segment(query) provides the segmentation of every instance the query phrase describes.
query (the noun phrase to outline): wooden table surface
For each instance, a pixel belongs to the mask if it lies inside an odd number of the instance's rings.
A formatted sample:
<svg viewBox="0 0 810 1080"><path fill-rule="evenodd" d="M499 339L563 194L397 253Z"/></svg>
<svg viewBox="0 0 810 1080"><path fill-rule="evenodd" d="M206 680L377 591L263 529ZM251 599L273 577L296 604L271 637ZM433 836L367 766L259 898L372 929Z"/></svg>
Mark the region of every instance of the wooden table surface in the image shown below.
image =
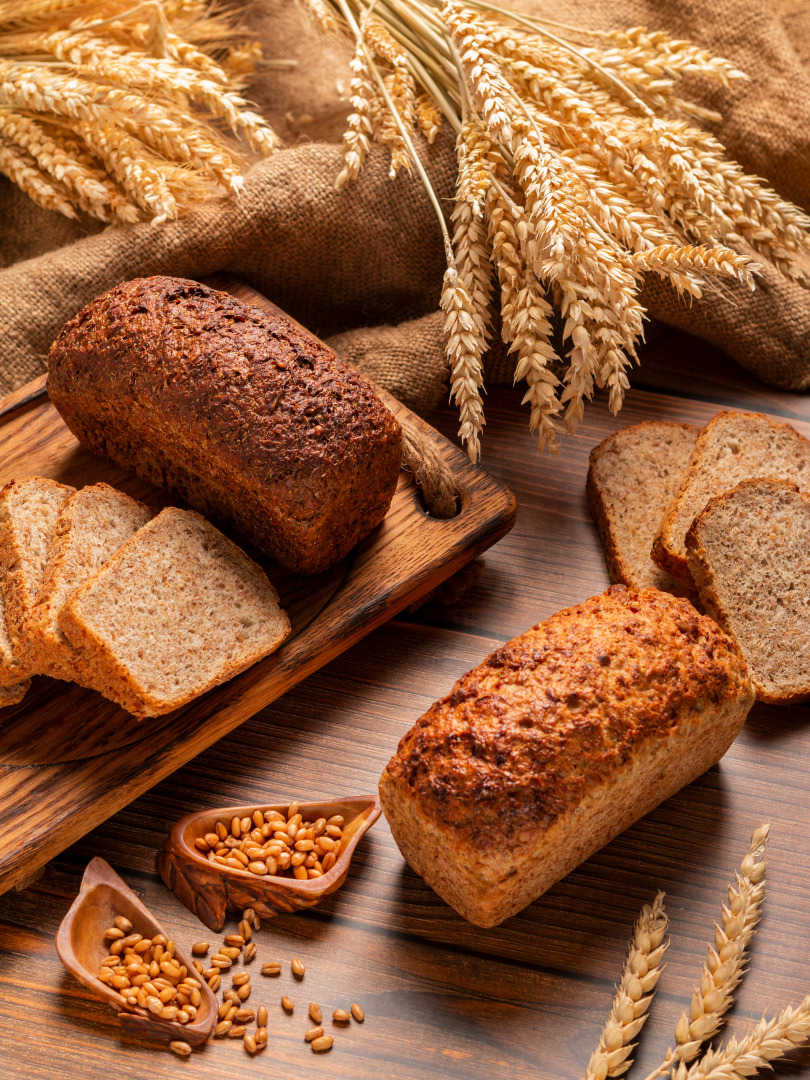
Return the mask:
<svg viewBox="0 0 810 1080"><path fill-rule="evenodd" d="M612 429L650 416L703 421L724 405L755 408L810 422L810 399L764 388L706 345L672 333L648 348L623 414L614 421L601 402L590 408L578 436L564 441L561 457L537 457L516 390L494 388L488 393L484 465L511 486L519 502L516 528L485 556L485 569L475 588L450 608L433 603L389 623L172 775L55 860L31 888L0 898L0 1073L4 1078L88 1080L197 1077L219 1080L241 1077L423 1080L428 1078L574 1080L581 1075L606 1017L633 921L643 903L665 889L672 937L666 970L630 1076L644 1077L660 1060L697 981L725 889L756 825L770 820L769 890L747 977L725 1030L740 1035L765 1012L771 1014L810 991L810 709L756 706L744 730L721 764L627 831L530 907L498 929L482 930L463 921L406 868L382 819L361 843L345 888L309 912L266 922L259 934L250 1005L269 1007L269 1047L250 1059L239 1041L215 1040L186 1061L124 1039L111 1012L63 971L53 938L91 856L105 856L184 947L214 937L163 887L154 870L154 854L173 822L186 813L211 806L319 799L371 790L400 736L455 679L499 644L555 611L604 589L609 582L583 494L588 450ZM333 1051L316 1057L304 1042L307 1004L314 1000L330 1012L357 1000L365 1009L367 1022L337 1033ZM261 977L259 963L297 956L306 963L305 979ZM777 1076L810 1077L810 1050L777 1065ZM457 426L449 407L433 420L451 436ZM282 993L297 1003L292 1017L279 1008Z"/></svg>

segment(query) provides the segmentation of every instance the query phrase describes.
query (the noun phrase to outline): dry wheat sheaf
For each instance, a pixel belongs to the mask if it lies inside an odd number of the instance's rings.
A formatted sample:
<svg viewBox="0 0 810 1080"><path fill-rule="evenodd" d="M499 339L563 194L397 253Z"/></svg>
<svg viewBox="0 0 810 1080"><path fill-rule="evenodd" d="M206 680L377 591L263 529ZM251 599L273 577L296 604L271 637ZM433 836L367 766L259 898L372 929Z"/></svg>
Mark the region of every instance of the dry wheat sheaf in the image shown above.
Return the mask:
<svg viewBox="0 0 810 1080"><path fill-rule="evenodd" d="M444 237L448 268L443 289L452 395L460 411L460 435L473 462L478 459L484 419L482 358L493 333L493 309L497 307L502 335L516 359L515 382L522 382L539 448L557 450L560 427L574 432L596 387L607 388L610 410L620 410L646 315L638 296L645 273L659 274L681 294L696 297L722 279L735 279L753 289L758 258L769 260L792 279L806 284L810 238L807 216L729 158L720 142L697 124L720 116L681 97L678 82L688 72L727 86L746 77L730 63L689 42L641 28L606 33L583 30L475 0L297 0L317 26L353 38L351 103L338 186L357 178L373 139L390 149L392 178L402 169L416 171L432 199ZM458 183L450 233L414 146L414 130L431 142L444 122L456 132ZM554 310L561 316L564 359L559 356L551 328Z"/></svg>
<svg viewBox="0 0 810 1080"><path fill-rule="evenodd" d="M240 192L245 161L237 146L238 138L264 157L281 142L268 124L240 94L256 64L265 64L258 44L239 32L235 15L216 12L203 0L0 0L0 170L40 205L75 218L77 209L105 222L127 223L149 218L156 224L175 218L207 197Z"/></svg>

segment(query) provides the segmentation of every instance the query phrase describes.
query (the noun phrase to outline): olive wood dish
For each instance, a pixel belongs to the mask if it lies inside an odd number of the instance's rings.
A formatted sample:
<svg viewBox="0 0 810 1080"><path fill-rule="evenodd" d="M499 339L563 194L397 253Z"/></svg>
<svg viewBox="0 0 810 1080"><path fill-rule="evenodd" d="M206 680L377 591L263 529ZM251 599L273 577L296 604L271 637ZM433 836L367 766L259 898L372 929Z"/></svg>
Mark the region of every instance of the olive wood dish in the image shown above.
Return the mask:
<svg viewBox="0 0 810 1080"><path fill-rule="evenodd" d="M216 1021L218 1002L205 981L197 976L191 960L176 946L175 955L200 982L201 1003L193 1020L186 1024L154 1018L148 1011L129 1006L114 988L101 982L96 976L102 961L107 956L109 942L105 942L104 934L118 914L130 920L137 932L147 936L162 934L171 938L147 909L104 859L96 857L88 864L77 896L61 924L56 939L56 948L62 963L77 979L116 1010L121 1027L136 1038L149 1043L164 1044L177 1040L197 1046L207 1040Z"/></svg>
<svg viewBox="0 0 810 1080"><path fill-rule="evenodd" d="M157 867L163 881L192 912L212 931L221 931L228 910L240 912L250 907L261 917L271 917L312 907L344 883L355 847L363 835L378 819L381 811L379 796L375 794L348 798L328 803L301 803L298 810L309 820L341 814L345 818L341 851L333 867L320 878L302 880L280 875L258 876L247 870L238 870L210 861L195 848L195 840L214 830L217 821L229 822L235 817L251 816L255 810L285 812L288 804L223 808L195 813L177 822L157 855Z"/></svg>

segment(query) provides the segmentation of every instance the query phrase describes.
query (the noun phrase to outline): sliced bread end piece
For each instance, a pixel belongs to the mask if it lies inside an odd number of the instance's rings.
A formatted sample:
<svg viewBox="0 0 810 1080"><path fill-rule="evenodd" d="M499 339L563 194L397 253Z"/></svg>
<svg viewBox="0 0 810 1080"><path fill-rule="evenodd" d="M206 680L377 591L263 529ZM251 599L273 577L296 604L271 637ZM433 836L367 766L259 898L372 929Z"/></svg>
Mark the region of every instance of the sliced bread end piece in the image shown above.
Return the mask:
<svg viewBox="0 0 810 1080"><path fill-rule="evenodd" d="M73 592L101 568L116 551L153 517L157 512L103 482L81 489L64 501L59 509L49 546L40 588L18 650L19 657L33 671L83 683L86 678L80 654L71 646L58 624L59 611Z"/></svg>
<svg viewBox="0 0 810 1080"><path fill-rule="evenodd" d="M0 665L3 669L6 683L17 682L30 673L17 653L24 639L25 629L39 588L46 559L47 549L59 509L64 500L75 492L73 488L43 477L34 476L10 481L0 492L0 588L2 592L4 623L0 636Z"/></svg>
<svg viewBox="0 0 810 1080"><path fill-rule="evenodd" d="M700 433L679 489L670 507L663 516L652 547L653 560L665 571L688 584L692 582L686 545L686 534L695 518L703 511L710 499L727 491L742 481L767 476L797 484L800 490L810 491L810 442L789 424L776 421L761 413L724 411L716 415Z"/></svg>
<svg viewBox="0 0 810 1080"><path fill-rule="evenodd" d="M689 529L686 537L689 565L707 612L737 641L749 667L759 700L784 705L810 699L810 495L800 493L797 485L766 477L743 481L729 491L711 499Z"/></svg>
<svg viewBox="0 0 810 1080"><path fill-rule="evenodd" d="M178 708L213 687L229 679L275 650L290 633L290 623L265 572L246 554L197 513L168 507L137 532L102 568L70 597L58 616L59 625L92 671L92 686L138 717L158 716Z"/></svg>
<svg viewBox="0 0 810 1080"><path fill-rule="evenodd" d="M651 558L650 549L658 525L679 487L700 429L694 425L665 421L647 421L622 429L607 437L591 451L587 483L588 503L601 537L611 582L639 590L650 586L692 600L698 599L695 591L662 570Z"/></svg>

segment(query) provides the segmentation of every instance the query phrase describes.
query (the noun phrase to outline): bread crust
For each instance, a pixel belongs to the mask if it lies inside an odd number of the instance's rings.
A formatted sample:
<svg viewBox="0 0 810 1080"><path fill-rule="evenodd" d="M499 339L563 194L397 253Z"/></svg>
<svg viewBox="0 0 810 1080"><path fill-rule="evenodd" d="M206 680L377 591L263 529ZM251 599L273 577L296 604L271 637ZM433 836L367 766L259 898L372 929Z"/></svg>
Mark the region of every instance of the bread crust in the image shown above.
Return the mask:
<svg viewBox="0 0 810 1080"><path fill-rule="evenodd" d="M477 925L494 926L520 910L634 821L717 762L738 734L755 696L743 657L734 641L686 601L650 588L638 592L614 585L607 592L557 614L502 647L457 682L450 694L432 706L404 737L379 781L382 804L396 841L409 864L457 911Z"/></svg>
<svg viewBox="0 0 810 1080"><path fill-rule="evenodd" d="M741 493L763 487L790 491L805 503L810 513L810 496L801 492L797 484L775 478L763 477L742 481L733 488L711 499L703 511L692 523L686 537L689 567L707 612L730 636L735 637L733 617L723 604L713 562L701 536L709 520L714 513L733 503ZM758 700L764 703L782 705L798 704L810 700L810 686L795 693L771 693L757 676L755 667L752 663L751 673Z"/></svg>
<svg viewBox="0 0 810 1080"><path fill-rule="evenodd" d="M82 445L179 494L201 512L233 523L247 539L288 567L302 573L319 573L338 561L385 517L400 471L402 433L398 422L376 395L370 383L315 338L282 315L271 315L223 293L186 279L155 277L125 282L90 303L64 327L49 353L48 395Z"/></svg>
<svg viewBox="0 0 810 1080"><path fill-rule="evenodd" d="M610 580L614 584L623 584L635 589L651 586L652 582L643 582L639 580L618 541L619 530L617 526L614 508L604 491L598 475L600 464L607 452L627 439L628 434L655 430L659 431L663 428L677 429L697 436L700 430L697 426L675 421L656 421L650 420L621 429L606 438L591 450L589 457L589 468L586 481L586 492L589 509L599 532ZM662 571L660 580L654 586L678 596L685 596L695 603L698 594L693 589Z"/></svg>
<svg viewBox="0 0 810 1080"><path fill-rule="evenodd" d="M795 439L797 445L804 446L806 456L810 461L810 442L788 423L776 421L764 414L760 413L725 410L717 414L703 429L698 437L688 466L673 504L663 517L653 543L651 552L653 560L666 572L690 586L694 586L685 545L685 537L689 524L681 530L678 525L690 501L689 496L690 488L701 474L704 467L704 457L718 426L730 419L736 422L754 419L776 431L783 431ZM730 486L734 486L733 482L719 487L715 494L719 494ZM765 462L763 468L763 476L774 470ZM696 515L692 514L689 519L690 523Z"/></svg>

